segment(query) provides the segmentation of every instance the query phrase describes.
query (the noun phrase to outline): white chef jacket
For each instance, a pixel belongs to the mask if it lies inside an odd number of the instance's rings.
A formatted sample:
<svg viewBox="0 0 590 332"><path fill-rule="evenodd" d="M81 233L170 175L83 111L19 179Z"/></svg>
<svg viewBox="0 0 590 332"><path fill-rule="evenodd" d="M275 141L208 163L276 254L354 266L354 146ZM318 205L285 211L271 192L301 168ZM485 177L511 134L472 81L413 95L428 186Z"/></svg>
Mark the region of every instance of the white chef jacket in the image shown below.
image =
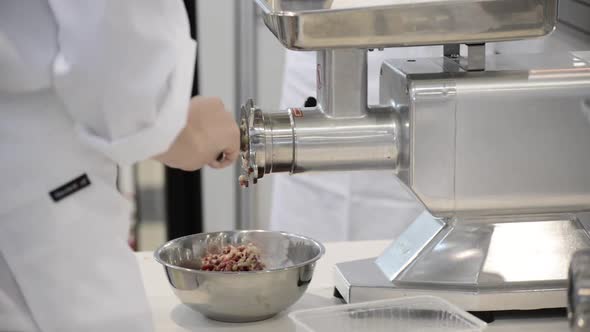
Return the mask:
<svg viewBox="0 0 590 332"><path fill-rule="evenodd" d="M129 164L152 157L166 150L185 124L192 85L196 45L191 38L186 13L181 1L166 0L1 0L0 5L0 180L0 331L86 331L152 331L151 318L135 257L127 245L130 205L116 190L117 164ZM86 178L85 186L70 181L81 177Z"/></svg>

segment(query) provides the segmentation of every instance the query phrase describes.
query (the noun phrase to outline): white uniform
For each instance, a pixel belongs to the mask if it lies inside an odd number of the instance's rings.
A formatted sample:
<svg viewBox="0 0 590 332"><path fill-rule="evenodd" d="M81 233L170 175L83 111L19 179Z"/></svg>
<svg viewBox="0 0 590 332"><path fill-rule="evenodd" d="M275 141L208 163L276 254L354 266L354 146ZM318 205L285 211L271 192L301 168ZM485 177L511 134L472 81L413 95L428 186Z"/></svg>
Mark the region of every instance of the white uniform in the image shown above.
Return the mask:
<svg viewBox="0 0 590 332"><path fill-rule="evenodd" d="M271 229L298 233L310 236L320 241L343 241L393 239L412 222L423 210L422 206L390 171L376 171L371 172L318 173L291 176L280 174L274 176L272 209L271 210ZM290 107L301 107L307 98L316 95L316 53L287 51L286 64L281 105L282 109ZM442 47L399 48L369 53L368 84L368 104L378 104L379 88L379 72L382 62L387 59L402 58L441 57ZM513 43L490 44L487 48L488 53L507 51L516 52L538 52L542 50L543 40Z"/></svg>
<svg viewBox="0 0 590 332"><path fill-rule="evenodd" d="M127 245L130 206L116 190L117 164L130 164L153 156L165 151L185 124L192 83L196 45L190 38L188 21L182 2L154 0L0 0L0 199L0 331L88 332L153 330L151 318L135 257Z"/></svg>

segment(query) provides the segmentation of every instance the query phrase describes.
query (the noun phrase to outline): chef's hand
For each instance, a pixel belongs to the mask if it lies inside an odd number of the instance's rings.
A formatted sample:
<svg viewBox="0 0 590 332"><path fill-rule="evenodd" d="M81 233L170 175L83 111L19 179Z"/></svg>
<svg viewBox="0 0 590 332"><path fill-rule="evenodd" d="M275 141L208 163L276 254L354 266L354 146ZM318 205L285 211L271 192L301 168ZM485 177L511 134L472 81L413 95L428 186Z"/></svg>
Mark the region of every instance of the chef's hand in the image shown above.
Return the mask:
<svg viewBox="0 0 590 332"><path fill-rule="evenodd" d="M232 164L239 157L239 150L240 134L239 129L231 114L225 111L222 101L218 98L198 96L191 99L187 124L170 147L168 151L154 158L170 167L190 171L198 170L205 165L215 168L223 168ZM223 155L223 159L218 158Z"/></svg>

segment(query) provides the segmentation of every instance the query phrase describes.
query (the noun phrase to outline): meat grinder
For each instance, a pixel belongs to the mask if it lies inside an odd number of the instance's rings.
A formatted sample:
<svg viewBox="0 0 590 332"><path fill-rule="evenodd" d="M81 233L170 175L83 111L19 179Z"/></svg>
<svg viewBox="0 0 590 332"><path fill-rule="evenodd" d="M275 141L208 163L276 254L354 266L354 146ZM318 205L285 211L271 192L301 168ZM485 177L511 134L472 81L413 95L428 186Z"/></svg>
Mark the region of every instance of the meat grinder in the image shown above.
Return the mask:
<svg viewBox="0 0 590 332"><path fill-rule="evenodd" d="M293 174L326 171L390 170L426 209L378 258L337 264L334 274L335 287L348 303L423 294L437 295L471 311L522 310L565 307L568 265L573 252L590 247L590 239L578 216L590 209L590 52L560 52L532 55L485 55L486 43L537 38L551 33L556 26L557 0L257 0L266 24L284 46L292 50L317 51L317 108L295 107L278 111L264 111L249 100L241 112L243 185L249 185L272 173L287 172ZM444 44L444 52L437 58L387 60L381 66L379 105L367 105L367 52L385 48Z"/></svg>

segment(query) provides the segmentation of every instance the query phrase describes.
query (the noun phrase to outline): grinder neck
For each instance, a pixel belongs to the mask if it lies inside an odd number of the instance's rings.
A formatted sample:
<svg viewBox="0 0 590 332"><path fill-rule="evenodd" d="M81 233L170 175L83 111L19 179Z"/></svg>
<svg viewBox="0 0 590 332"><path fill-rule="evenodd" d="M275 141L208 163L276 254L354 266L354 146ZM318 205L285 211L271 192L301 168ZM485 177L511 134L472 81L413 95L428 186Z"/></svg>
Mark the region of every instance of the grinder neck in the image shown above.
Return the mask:
<svg viewBox="0 0 590 332"><path fill-rule="evenodd" d="M361 117L366 115L368 104L367 100L368 86L367 81L368 61L367 50L361 49L329 49L317 51L317 95L319 108L326 116L335 118L339 117L346 118Z"/></svg>

